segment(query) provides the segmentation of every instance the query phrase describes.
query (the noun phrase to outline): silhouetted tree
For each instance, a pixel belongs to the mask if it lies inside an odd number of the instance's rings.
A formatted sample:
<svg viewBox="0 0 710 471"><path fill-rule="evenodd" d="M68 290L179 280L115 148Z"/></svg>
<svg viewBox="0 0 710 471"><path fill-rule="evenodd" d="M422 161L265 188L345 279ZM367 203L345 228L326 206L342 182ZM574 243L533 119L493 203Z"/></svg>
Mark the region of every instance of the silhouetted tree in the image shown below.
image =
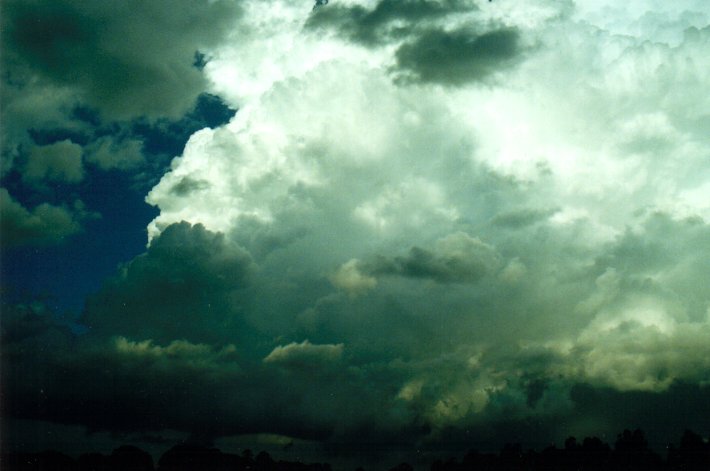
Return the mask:
<svg viewBox="0 0 710 471"><path fill-rule="evenodd" d="M502 449L499 456L499 464L501 470L510 471L516 471L524 469L523 466L524 462L523 460L524 456L522 451L522 447L520 443L506 443Z"/></svg>
<svg viewBox="0 0 710 471"><path fill-rule="evenodd" d="M648 443L642 431L623 430L618 436L613 449L597 437L587 437L580 444L574 436L565 440L563 449L551 445L539 453L532 450L524 452L520 444L506 444L498 454L483 454L471 449L459 463L454 457L445 460L437 460L431 464L430 471L652 471L657 470L680 471L710 471L710 442L690 430L685 431L678 446L670 445L666 461L647 447ZM255 458L250 450L246 450L240 455L224 453L218 449L188 444L179 444L164 453L158 462L157 471L332 471L328 463L306 463L287 461L276 461L266 452L262 450ZM40 453L10 453L1 455L1 471L153 471L153 461L149 454L133 446L123 446L114 450L110 456L94 453L84 454L76 461L70 457L54 451L47 451ZM414 471L410 464L403 462L388 471ZM354 471L364 471L361 467Z"/></svg>
<svg viewBox="0 0 710 471"><path fill-rule="evenodd" d="M673 470L694 471L706 471L710 469L710 443L706 443L701 436L689 430L685 430L677 450L672 444L669 448L667 461L669 469Z"/></svg>
<svg viewBox="0 0 710 471"><path fill-rule="evenodd" d="M50 450L39 453L14 453L3 456L3 470L32 471L77 471L77 463L71 457L56 451Z"/></svg>
<svg viewBox="0 0 710 471"><path fill-rule="evenodd" d="M308 471L332 471L331 465L327 463L314 463L308 465Z"/></svg>
<svg viewBox="0 0 710 471"><path fill-rule="evenodd" d="M642 430L637 429L632 432L627 429L618 435L613 454L613 463L616 468L622 470L651 470L660 469L663 463L661 457L648 449L648 443Z"/></svg>
<svg viewBox="0 0 710 471"><path fill-rule="evenodd" d="M403 462L391 468L390 469L389 471L413 471L413 468L409 463Z"/></svg>
<svg viewBox="0 0 710 471"><path fill-rule="evenodd" d="M145 451L133 446L124 445L114 450L110 457L110 469L113 471L153 471L153 458Z"/></svg>
<svg viewBox="0 0 710 471"><path fill-rule="evenodd" d="M102 454L98 453L85 453L80 456L78 460L78 471L110 471L110 465L108 457Z"/></svg>
<svg viewBox="0 0 710 471"><path fill-rule="evenodd" d="M203 470L207 471L220 470L226 470L226 461L222 453L217 449L187 444L178 444L163 454L159 460L158 465L158 471L186 471Z"/></svg>
<svg viewBox="0 0 710 471"><path fill-rule="evenodd" d="M583 441L580 451L579 457L580 469L587 471L599 471L609 469L609 467L611 452L609 445L603 442L598 437L586 437Z"/></svg>
<svg viewBox="0 0 710 471"><path fill-rule="evenodd" d="M255 457L255 467L256 471L276 471L277 466L275 462L269 454L269 453L262 451Z"/></svg>

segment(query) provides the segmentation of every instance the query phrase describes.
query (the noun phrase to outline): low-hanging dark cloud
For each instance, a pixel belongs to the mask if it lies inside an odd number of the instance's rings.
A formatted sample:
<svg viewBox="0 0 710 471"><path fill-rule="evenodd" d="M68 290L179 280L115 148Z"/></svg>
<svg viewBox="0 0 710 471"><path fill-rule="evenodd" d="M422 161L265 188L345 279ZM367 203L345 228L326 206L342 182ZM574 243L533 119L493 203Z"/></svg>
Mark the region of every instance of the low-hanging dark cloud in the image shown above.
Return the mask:
<svg viewBox="0 0 710 471"><path fill-rule="evenodd" d="M439 20L449 15L457 13L474 11L478 8L474 3L464 0L433 1L429 0L381 0L373 8L367 8L359 5L343 6L334 2L326 8L320 8L315 10L306 23L307 28L327 32L334 31L339 35L345 35L350 39L371 46L384 45L390 41L405 38L417 31L420 24L435 20Z"/></svg>
<svg viewBox="0 0 710 471"><path fill-rule="evenodd" d="M288 273L267 277L243 249L224 236L184 223L168 226L152 243L147 252L127 265L90 301L81 320L89 331L79 336L57 322L40 305L10 306L3 320L3 374L7 385L6 408L11 417L83 425L90 429L159 433L163 430L178 430L213 437L250 433L272 433L320 442L332 451L358 450L374 439L395 449L419 446L432 449L498 446L502 440L516 439L538 447L570 434L613 433L630 424L642 425L657 442L687 426L702 430L703 409L693 417L690 404L659 417L653 410L686 394L699 402L706 394L706 349L698 348L708 328L702 319L678 325L676 331L658 331L668 319L648 319L660 327L649 326L645 318L629 318L601 329L585 314L592 308L602 322L606 312L644 295L655 297L657 303L674 302L659 286L643 280L651 266L665 266L674 251L685 272L667 280L675 292L699 293L683 279L705 277L706 265L666 242L671 232L682 247L707 243L708 225L697 222L678 222L657 214L645 223L647 240L656 249L645 264L624 252L634 235L621 236L599 259L599 264L619 267L617 273L594 268L555 294L540 292L547 280L527 277L516 289L505 276L500 255L481 242L459 233L434 246L438 257L457 252L493 265L482 276L437 279L441 272L369 272L378 282L354 297L328 293L299 315L297 325L282 324L271 310L263 295L299 302L287 285ZM543 333L512 311L524 309L548 330L555 324L571 323L578 336L571 351L549 344L553 331ZM554 312L555 303L577 304L577 313ZM543 259L557 242L552 241L536 255ZM539 271L533 258L527 258L528 270ZM674 355L684 344L689 349L683 358ZM468 281L457 291L449 281ZM509 298L498 300L500 287ZM553 332L564 335L564 324ZM533 328L525 335L516 328Z"/></svg>
<svg viewBox="0 0 710 471"><path fill-rule="evenodd" d="M31 209L26 208L16 201L12 197L6 189L0 187L0 210L2 214L2 241L4 249L20 246L43 246L61 244L65 239L82 231L82 224L84 220L89 219L95 216L86 210L81 200L76 200L72 206L58 206L47 203L40 204Z"/></svg>
<svg viewBox="0 0 710 471"><path fill-rule="evenodd" d="M81 100L107 116L123 118L143 115L176 117L187 111L198 95L205 90L205 81L199 70L193 66L195 50L215 46L240 12L238 2L123 2L119 4L90 4L68 0L47 2L34 0L8 2L3 9L4 64L14 84L26 86L38 79L60 87L74 89Z"/></svg>
<svg viewBox="0 0 710 471"><path fill-rule="evenodd" d="M406 256L397 256L390 258L380 256L368 262L362 263L362 271L369 276L390 275L418 279L429 279L442 283L457 283L475 282L499 266L499 257L494 248L464 233L456 233L438 241L434 250L430 250L419 247L412 247Z"/></svg>
<svg viewBox="0 0 710 471"><path fill-rule="evenodd" d="M118 275L106 284L101 291L87 300L87 310L81 320L97 335L111 336L120 335L139 340L148 339L163 343L178 339L185 339L194 342L218 342L228 337L224 334L240 324L239 298L249 283L254 268L250 255L222 235L205 230L203 226L183 223L171 226L148 248L147 252L122 267Z"/></svg>
<svg viewBox="0 0 710 471"><path fill-rule="evenodd" d="M404 77L415 81L439 83L447 85L455 85L473 81L480 81L511 64L514 59L522 52L519 43L519 34L515 29L507 28L480 33L465 28L460 30L448 31L436 29L425 31L413 40L404 43L396 52L397 66L396 71L402 73Z"/></svg>

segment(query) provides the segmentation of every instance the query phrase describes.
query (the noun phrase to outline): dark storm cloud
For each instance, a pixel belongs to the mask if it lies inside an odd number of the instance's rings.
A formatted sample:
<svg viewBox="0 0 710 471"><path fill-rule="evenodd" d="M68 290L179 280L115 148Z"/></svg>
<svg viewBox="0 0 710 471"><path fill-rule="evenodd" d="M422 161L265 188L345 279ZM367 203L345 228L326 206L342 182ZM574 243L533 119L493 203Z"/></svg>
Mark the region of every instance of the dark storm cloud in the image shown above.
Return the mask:
<svg viewBox="0 0 710 471"><path fill-rule="evenodd" d="M44 180L72 183L79 183L84 177L84 171L82 163L82 147L68 140L65 140L44 146L35 146L29 154L23 173L23 178L26 182L33 183Z"/></svg>
<svg viewBox="0 0 710 471"><path fill-rule="evenodd" d="M706 418L710 416L710 387L706 384L698 384L676 381L664 392L629 391L621 392L611 388L597 387L586 384L574 384L570 391L570 398L574 405L575 414L571 421L572 427L581 427L585 421L599 423L599 430L611 434L630 427L641 428L646 432L654 447L660 448L667 445L667 436L679 437L685 429L694 430L706 436L710 435L710 427Z"/></svg>
<svg viewBox="0 0 710 471"><path fill-rule="evenodd" d="M543 379L533 379L528 381L525 387L525 391L527 396L527 400L526 403L530 408L534 408L542 397L547 387L547 381Z"/></svg>
<svg viewBox="0 0 710 471"><path fill-rule="evenodd" d="M90 3L70 0L50 1L7 1L3 9L3 39L7 72L16 81L29 81L31 74L54 85L75 89L83 100L109 117L154 116L177 116L187 111L199 94L204 91L205 83L200 71L192 65L196 49L216 45L238 13L238 3L223 1L214 2L170 1L143 2L139 1Z"/></svg>
<svg viewBox="0 0 710 471"><path fill-rule="evenodd" d="M244 291L250 284L254 268L248 254L222 236L185 223L168 226L151 244L147 252L123 267L116 278L108 281L101 292L89 300L82 319L89 331L79 336L49 320L52 312L12 306L3 318L3 384L7 385L4 403L5 413L16 418L84 425L91 430L132 431L175 429L212 437L249 433L276 433L289 436L322 440L346 434L355 436L354 429L366 427L391 440L409 427L409 412L396 406L397 374L381 366L348 368L343 344L275 341L240 316L239 303L249 304Z"/></svg>
<svg viewBox="0 0 710 471"><path fill-rule="evenodd" d="M335 429L338 406L346 400L355 405L359 416L370 414L367 399L371 394L360 384L357 401L347 397L345 386L358 378L337 368L343 345L320 345L307 342L279 346L241 319L238 303L254 269L249 255L219 234L212 233L199 226L183 223L170 226L152 242L147 252L123 267L116 278L107 282L103 290L89 301L82 319L89 329L80 336L51 320L52 313L39 304L27 306L3 306L2 332L3 416L83 425L92 430L131 431L175 429L212 437L248 433L270 432L307 438L325 439ZM299 397L312 396L314 404L300 404ZM319 383L324 378L331 378L330 386ZM309 371L308 378L301 378L301 371Z"/></svg>
<svg viewBox="0 0 710 471"><path fill-rule="evenodd" d="M494 248L464 233L455 233L439 241L436 248L432 251L419 247L412 247L407 255L389 258L381 256L370 262L363 263L363 270L366 274L375 275L392 275L410 278L429 279L442 283L460 283L475 282L497 267L499 260Z"/></svg>
<svg viewBox="0 0 710 471"><path fill-rule="evenodd" d="M474 281L482 276L486 268L476 263L468 264L461 260L454 258L439 258L427 250L417 247L412 247L406 257L396 257L390 260L382 258L377 260L369 270L370 273L380 275L395 275L414 278L429 278L441 282Z"/></svg>
<svg viewBox="0 0 710 471"><path fill-rule="evenodd" d="M180 196L182 197L187 196L192 192L207 188L209 185L209 183L203 180L196 180L186 176L181 179L177 184L173 186L171 190L176 196Z"/></svg>
<svg viewBox="0 0 710 471"><path fill-rule="evenodd" d="M215 404L202 399L215 396L219 390L215 384L240 372L234 361L233 347L214 349L205 345L176 341L164 346L156 346L149 342L134 342L121 338L101 344L88 345L85 338L78 338L45 322L44 330L30 337L3 343L3 379L10 384L3 405L11 415L20 418L42 419L68 424L82 424L93 430L161 430L172 425L185 428L189 422L201 422L213 420ZM45 356L44 360L36 362L34 355ZM46 338L59 339L51 343L46 342Z"/></svg>
<svg viewBox="0 0 710 471"><path fill-rule="evenodd" d="M102 170L118 169L123 170L127 170L139 167L145 163L145 158L142 151L143 145L142 141L132 138L125 138L109 136L102 136L91 143L87 148L87 161L94 163Z"/></svg>
<svg viewBox="0 0 710 471"><path fill-rule="evenodd" d="M520 229L545 220L557 212L555 209L546 209L548 210L529 208L524 208L507 212L501 213L492 218L491 222L495 225L512 229Z"/></svg>
<svg viewBox="0 0 710 471"><path fill-rule="evenodd" d="M52 321L52 313L44 304L37 302L35 303L15 305L3 303L3 314L0 326L0 335L3 345L10 346L16 346L28 342L33 342L40 338L44 341L54 336L55 341L46 342L46 348L57 342L61 343L69 337L69 329L65 326ZM17 350L9 349L9 352L21 353ZM64 350L63 346L58 350Z"/></svg>
<svg viewBox="0 0 710 471"><path fill-rule="evenodd" d="M83 425L91 431L109 430L114 432L179 430L210 438L247 433L272 433L308 439L326 440L357 424L390 423L387 427L375 427L381 432L389 427L392 434L399 432L403 422L389 412L393 405L366 382L366 378L361 371L343 371L336 367L343 345L290 344L276 349L262 361L250 361L240 347L230 344L219 347L179 340L159 344L149 340L135 341L122 337L96 339L92 332L77 337L67 329L48 320L49 312L23 307L7 306L7 315L3 318L2 371L4 388L3 415L7 417Z"/></svg>
<svg viewBox="0 0 710 471"><path fill-rule="evenodd" d="M459 85L464 83L483 80L492 74L510 65L521 53L519 33L516 29L506 28L480 33L467 28L450 31L432 29L425 31L416 38L400 46L396 53L397 65L396 71L401 73L403 78L421 82L439 83L446 85Z"/></svg>
<svg viewBox="0 0 710 471"><path fill-rule="evenodd" d="M475 11L478 7L469 1L451 0L442 2L425 0L382 0L370 9L359 5L347 6L329 4L327 8L317 8L307 22L307 28L323 31L335 30L338 35L347 37L351 40L371 47L404 41L396 51L396 76L402 79L455 85L482 80L497 71L509 67L522 52L519 30L511 27L502 27L487 31L480 26L468 25L451 30L442 26L448 16Z"/></svg>
<svg viewBox="0 0 710 471"><path fill-rule="evenodd" d="M307 28L325 30L334 29L341 35L345 35L351 39L369 46L380 45L392 39L406 37L418 28L418 24L424 21L439 19L453 13L476 10L476 6L469 1L460 0L433 1L429 0L382 0L371 9L359 5L349 6L341 6L334 2L326 8L317 8L306 24Z"/></svg>
<svg viewBox="0 0 710 471"><path fill-rule="evenodd" d="M317 8L312 21L331 10L347 41L335 35L302 34L309 3L264 4L250 3L252 20L204 69L237 97L254 82L260 87L245 93L246 111L229 126L197 133L148 198L162 213L150 227L151 245L89 299L81 319L88 332L79 336L49 320L51 314L38 310L21 322L10 319L3 333L3 381L10 413L16 417L85 425L92 429L151 431L169 429L215 437L241 433L271 433L318 440L334 450L389 448L497 447L509 439L540 447L573 434L617 433L620 428L653 422L654 407L662 408L689 395L674 424L693 427L708 416L706 387L710 365L709 224L687 212L707 213L706 204L689 198L673 165L700 176L693 189L700 193L702 142L686 142L684 128L667 130L682 163L670 156L661 173L643 159L612 154L618 130L586 106L592 102L613 111L647 89L625 79L647 62L646 44L634 54L600 32L583 26L544 8L560 2L521 2L517 28L490 31L493 23L456 15L452 23L429 2L380 2L372 10ZM554 46L489 90L475 83L515 61L528 29L543 29ZM146 119L131 129L142 138L144 153L179 141L163 121ZM463 85L459 87L403 87L390 79L391 51L399 47L397 72L413 81ZM655 122L654 132L681 122L657 116L640 120L639 128ZM608 193L630 175L639 176L622 199ZM646 96L638 108L648 113L648 103L677 99L663 91ZM700 101L706 88L684 79L683 92ZM637 208L670 207L684 194L683 211L645 212ZM609 55L618 63L616 76L595 68ZM649 198L655 181L679 188ZM549 155L549 171L531 161ZM610 138L610 147L597 154L601 136ZM349 39L359 31L364 35L357 45ZM109 142L103 161L113 162ZM694 406L699 415L683 423Z"/></svg>
<svg viewBox="0 0 710 471"><path fill-rule="evenodd" d="M615 433L626 426L653 424L643 418L654 410L637 406L617 420L610 411L635 401L660 407L679 400L682 394L702 398L708 393L700 386L706 349L699 348L703 333L678 332L671 342L688 344L688 356L666 356L654 334L632 323L619 328L632 336L614 336L614 330L593 334L591 344L582 343L566 353L516 335L513 312L523 304L548 329L560 321L553 305L572 295L571 305L615 283L623 287L620 298L640 288L634 281L649 269L632 256L623 270L599 280L598 266L586 274L576 273L582 296L558 286L557 297L546 298L540 277L525 278L528 289L521 291L492 275L503 257L490 246L461 231L441 238L425 251L427 255L391 257L385 265L398 268L369 291L353 298L331 294L316 301L313 308L299 315L300 335L282 321L284 313L270 311L268 297L292 303L293 278L278 272L261 276L246 252L225 236L182 222L165 228L144 254L133 260L88 303L83 318L89 333L78 337L50 320L47 311L13 307L3 319L3 374L7 387L6 406L13 417L84 425L93 430L158 431L172 429L214 437L246 433L274 433L319 441L338 453L364 451L370 446L464 450L469 447L490 448L512 439L539 447L572 434ZM708 226L698 221L676 221L658 213L647 218L642 230L657 253L651 266L666 266L671 253L690 275L703 278L708 268L671 242L674 237L683 247L707 244ZM621 391L612 387L615 364L605 368L606 357L592 354L599 347L639 360L645 369L656 375L656 365L669 371L670 384L652 391ZM622 265L635 234L629 232L607 248L601 264ZM536 256L547 259L559 248L560 240L549 240ZM442 281L412 292L406 278ZM563 314L584 329L588 318L566 309ZM599 364L603 372L586 374L582 368ZM456 312L453 308L462 302L476 309ZM453 281L478 281L477 285L456 286ZM671 278L667 286L685 286L684 281ZM691 408L679 408L678 425ZM675 370L694 383L673 379ZM485 325L498 320L508 331ZM366 272L367 263L352 268Z"/></svg>
<svg viewBox="0 0 710 471"><path fill-rule="evenodd" d="M222 125L235 113L217 97L205 93L208 82L194 64L196 49L216 47L240 14L240 3L232 1L87 2L70 0L48 1L39 0L21 1L11 0L3 3L2 26L2 126L0 140L2 144L2 185L13 196L3 195L3 234L6 245L50 245L62 243L82 230L86 216L76 204L77 192L91 211L105 210L103 178L96 173L116 170L132 174L133 187L115 188L116 198L136 197L135 190L152 186L162 173L169 159L180 153L188 137L199 128ZM116 206L111 206L106 217L113 218ZM47 202L37 201L38 194Z"/></svg>
<svg viewBox="0 0 710 471"><path fill-rule="evenodd" d="M2 215L2 223L0 227L2 231L1 239L4 248L12 247L21 245L36 246L55 245L63 242L66 238L76 234L82 230L82 221L93 215L85 210L83 203L79 200L75 201L73 207L55 206L48 203L42 203L29 210L13 199L5 188L0 188L0 211Z"/></svg>
<svg viewBox="0 0 710 471"><path fill-rule="evenodd" d="M161 236L152 242L146 253L136 258L122 268L119 275L108 283L98 294L89 298L83 320L96 334L110 335L123 335L133 339L151 339L161 342L168 342L174 339L186 339L199 342L225 340L225 330L240 325L238 291L247 286L254 268L249 254L220 234L209 232L200 225L192 226L186 223L169 226Z"/></svg>

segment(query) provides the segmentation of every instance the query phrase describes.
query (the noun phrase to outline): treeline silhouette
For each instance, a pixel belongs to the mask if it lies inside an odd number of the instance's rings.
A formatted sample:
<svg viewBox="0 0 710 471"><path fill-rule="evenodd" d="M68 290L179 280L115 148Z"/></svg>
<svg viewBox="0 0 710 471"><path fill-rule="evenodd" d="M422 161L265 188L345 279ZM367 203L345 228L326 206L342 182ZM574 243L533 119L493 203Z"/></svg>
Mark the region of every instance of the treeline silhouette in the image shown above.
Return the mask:
<svg viewBox="0 0 710 471"><path fill-rule="evenodd" d="M644 433L638 429L634 431L625 430L618 436L613 448L596 437L588 437L579 442L573 437L567 438L562 449L551 445L540 452L532 450L524 451L520 444L506 444L498 454L470 451L459 461L455 458L434 461L430 467L430 471L599 471L648 471L710 471L710 443L694 432L686 430L677 446L669 444L665 458L650 449ZM2 455L2 469L8 471L231 471L331 471L331 466L326 463L305 464L300 462L275 460L264 450L255 456L248 449L240 455L224 453L217 449L182 443L168 450L155 464L150 454L134 446L121 446L108 455L93 453L82 454L77 460L56 451L47 451L39 453L8 453ZM413 467L406 462L393 467L388 471L413 471ZM360 467L355 471L365 471Z"/></svg>

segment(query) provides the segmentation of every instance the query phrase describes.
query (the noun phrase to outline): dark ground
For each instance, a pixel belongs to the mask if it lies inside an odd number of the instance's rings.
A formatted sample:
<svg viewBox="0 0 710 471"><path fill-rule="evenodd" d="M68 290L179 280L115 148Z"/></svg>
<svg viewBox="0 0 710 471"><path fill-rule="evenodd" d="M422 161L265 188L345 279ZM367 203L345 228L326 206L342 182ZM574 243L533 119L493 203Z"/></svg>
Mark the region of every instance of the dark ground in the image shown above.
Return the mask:
<svg viewBox="0 0 710 471"><path fill-rule="evenodd" d="M618 437L613 447L595 437L588 437L579 442L573 437L567 438L563 448L549 447L541 451L524 450L520 444L505 444L498 454L470 451L460 460L454 457L444 460L437 460L430 465L430 471L568 471L605 471L652 471L657 470L710 471L710 441L687 429L677 444L669 444L665 458L650 449L642 430L624 430ZM166 451L156 464L148 453L136 447L124 446L117 448L109 455L94 453L83 454L76 459L56 451L47 451L39 453L10 453L2 455L2 469L8 471L154 471L332 471L328 463L305 463L289 461L277 461L264 451L254 456L249 449L240 455L223 453L217 449L181 443ZM412 466L404 461L388 471L413 471ZM365 471L360 467L355 471Z"/></svg>

